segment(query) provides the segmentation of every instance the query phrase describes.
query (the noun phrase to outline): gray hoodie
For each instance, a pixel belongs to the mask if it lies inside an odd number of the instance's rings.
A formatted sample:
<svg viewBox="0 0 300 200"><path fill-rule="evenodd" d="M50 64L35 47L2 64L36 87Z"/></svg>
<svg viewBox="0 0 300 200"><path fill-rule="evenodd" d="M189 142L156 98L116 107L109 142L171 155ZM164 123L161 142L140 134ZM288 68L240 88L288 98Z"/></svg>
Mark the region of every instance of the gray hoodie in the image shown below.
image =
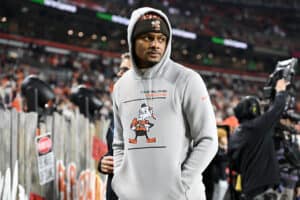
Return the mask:
<svg viewBox="0 0 300 200"><path fill-rule="evenodd" d="M114 110L114 121L115 125L113 146L114 152L114 177L112 183L112 187L121 200L201 200L206 198L202 181L202 173L216 154L218 148L216 123L214 113L206 87L199 74L175 62L170 59L172 35L171 31L166 50L161 61L149 69L142 71L137 68L135 60L133 60L134 67L121 77L115 85L113 94ZM147 12L157 12L168 24L170 30L172 30L168 19L161 11L151 8L141 8L133 11L128 28L128 40L130 52L133 56L133 46L131 37L134 26L138 19Z"/></svg>

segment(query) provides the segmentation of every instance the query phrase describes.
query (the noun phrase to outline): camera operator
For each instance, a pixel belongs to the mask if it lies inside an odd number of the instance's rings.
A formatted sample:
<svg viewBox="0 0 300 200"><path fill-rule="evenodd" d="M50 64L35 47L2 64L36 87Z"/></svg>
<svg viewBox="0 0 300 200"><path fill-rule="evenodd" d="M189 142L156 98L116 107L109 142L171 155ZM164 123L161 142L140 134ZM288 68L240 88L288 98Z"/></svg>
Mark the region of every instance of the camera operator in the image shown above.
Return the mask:
<svg viewBox="0 0 300 200"><path fill-rule="evenodd" d="M234 109L235 114L239 121L240 125L230 139L229 153L231 156L236 169L241 175L243 196L247 199L255 200L266 199L279 199L279 193L275 191L280 181L279 168L275 152L274 143L272 138L274 131L273 129L278 122L284 110L287 95L286 88L289 83L283 79L281 79L276 82L276 94L274 102L266 112L262 114L260 113L259 100L253 96L248 96L242 99Z"/></svg>

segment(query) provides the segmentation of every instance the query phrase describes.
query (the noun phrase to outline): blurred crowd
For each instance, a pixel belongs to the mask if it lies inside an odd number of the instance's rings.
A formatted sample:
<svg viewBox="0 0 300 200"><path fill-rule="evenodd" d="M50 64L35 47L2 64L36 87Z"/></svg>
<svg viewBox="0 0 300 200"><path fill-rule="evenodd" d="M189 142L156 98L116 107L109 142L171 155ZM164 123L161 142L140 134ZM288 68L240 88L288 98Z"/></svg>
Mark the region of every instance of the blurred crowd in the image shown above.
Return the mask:
<svg viewBox="0 0 300 200"><path fill-rule="evenodd" d="M199 35L215 36L237 40L269 48L291 50L300 48L300 43L296 30L287 25L293 20L293 15L300 6L296 1L291 1L290 4L285 1L267 2L252 1L251 6L247 6L247 2L235 1L189 1L185 2L173 0L157 1L138 1L131 0L127 1L104 1L99 4L105 12L118 15L125 17L136 7L154 5L165 11L170 17L172 24L177 28L193 32ZM280 12L280 15L274 15L274 7L275 11ZM86 1L88 5L92 1ZM69 0L71 3L76 1ZM288 17L291 21L287 22Z"/></svg>
<svg viewBox="0 0 300 200"><path fill-rule="evenodd" d="M20 90L20 86L24 78L30 74L34 74L49 84L54 91L57 97L56 102L58 109L70 108L69 104L71 104L68 98L72 89L80 85L84 85L88 87L94 88L98 96L106 106L102 112L108 115L111 110L111 103L110 96L116 77L120 61L120 57L98 56L91 58L84 58L75 53L70 55L65 55L45 52L35 49L25 49L12 47L1 45L0 52L0 78L1 82L0 89L0 100L3 106L7 108L15 107L19 111L22 109L18 99L21 97ZM232 109L242 96L254 94L262 98L263 96L263 87L265 82L264 78L258 79L239 76L232 74L210 73L204 72L199 72L206 82L215 110L218 122L222 121L233 114ZM296 88L300 88L300 81L295 81ZM300 112L300 103L298 98L297 111Z"/></svg>
<svg viewBox="0 0 300 200"><path fill-rule="evenodd" d="M56 107L57 111L68 114L74 107L69 98L71 91L79 85L83 85L94 88L97 95L104 104L102 112L104 117L107 117L111 109L110 93L112 89L115 76L119 60L112 57L98 58L94 60L71 56L65 56L57 54L49 54L27 49L18 48L13 48L6 46L1 46L0 55L0 100L2 107L10 109L11 107L21 111L23 107L21 96L21 84L25 77L32 74L36 75L42 80L49 84L56 96Z"/></svg>
<svg viewBox="0 0 300 200"><path fill-rule="evenodd" d="M297 15L297 6L292 6L288 9L284 7L269 8L265 6L259 6L259 0L251 6L235 3L228 4L217 1L191 1L183 2L170 0L160 1L136 1L132 0L126 1L102 1L100 4L93 1L81 1L69 0L61 2L72 3L84 7L99 10L103 13L115 15L128 18L133 9L142 6L153 6L161 9L169 15L172 25L176 28L193 32L198 35L198 40L194 40L178 38L173 42L173 58L181 62L186 62L199 65L211 66L215 66L223 68L233 68L237 70L264 72L271 72L274 68L276 61L290 55L293 52L298 52L300 48L300 40L298 36L299 28L299 21ZM110 51L115 52L125 52L127 48L126 35L126 30L125 26L115 23L106 21L89 16L73 15L53 10L29 2L17 3L13 6L9 4L3 6L3 12L8 14L6 21L0 24L0 32L70 44L93 49ZM245 42L251 45L248 50L235 49L213 44L210 37L216 37L230 39ZM252 52L258 50L275 52L280 54L269 56L257 55ZM278 1L276 5L284 5ZM89 5L98 5L93 7ZM12 12L15 8L16 12Z"/></svg>

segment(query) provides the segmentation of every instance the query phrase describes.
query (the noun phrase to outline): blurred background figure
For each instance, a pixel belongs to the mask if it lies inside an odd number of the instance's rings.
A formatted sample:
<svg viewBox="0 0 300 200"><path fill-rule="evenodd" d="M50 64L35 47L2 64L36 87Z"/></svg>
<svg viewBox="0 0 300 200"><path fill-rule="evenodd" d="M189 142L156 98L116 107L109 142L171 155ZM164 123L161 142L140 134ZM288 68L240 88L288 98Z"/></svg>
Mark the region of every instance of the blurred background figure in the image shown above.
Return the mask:
<svg viewBox="0 0 300 200"><path fill-rule="evenodd" d="M216 156L213 161L214 169L214 176L213 174L214 184L213 191L212 200L223 200L227 191L228 187L228 171L227 173L228 167L228 163L229 161L227 153L228 153L228 140L230 133L230 127L227 125L219 125L218 128L218 137L219 147L218 152Z"/></svg>
<svg viewBox="0 0 300 200"><path fill-rule="evenodd" d="M132 66L132 63L129 52L125 52L127 53L123 53L121 56L121 62L118 73L117 74L118 78L122 77L124 73L128 71Z"/></svg>
<svg viewBox="0 0 300 200"><path fill-rule="evenodd" d="M230 139L230 154L233 159L235 167L234 169L241 174L242 186L242 190L243 194L246 199L272 199L277 200L280 196L278 189L280 182L280 177L279 166L276 155L275 150L273 137L274 135L274 129L281 117L284 111L287 95L286 88L289 83L282 79L277 81L275 89L276 90L276 94L274 102L266 112L262 114L258 98L253 96L248 96L242 99L234 109L235 114L239 121L240 125Z"/></svg>

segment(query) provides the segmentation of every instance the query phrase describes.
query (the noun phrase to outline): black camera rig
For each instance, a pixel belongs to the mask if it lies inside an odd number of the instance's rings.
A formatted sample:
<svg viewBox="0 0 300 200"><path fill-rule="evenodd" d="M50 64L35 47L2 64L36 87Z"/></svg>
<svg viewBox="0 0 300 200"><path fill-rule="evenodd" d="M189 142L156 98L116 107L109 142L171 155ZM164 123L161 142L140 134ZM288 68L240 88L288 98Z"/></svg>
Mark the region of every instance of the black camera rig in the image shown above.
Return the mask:
<svg viewBox="0 0 300 200"><path fill-rule="evenodd" d="M287 88L288 95L284 112L282 115L282 119L286 119L294 123L298 123L300 120L300 115L294 111L295 107L295 98L296 94L294 82L295 70L298 60L294 58L289 59L277 62L276 68L270 75L268 79L264 88L264 97L263 97L265 106L264 110L267 110L269 106L273 103L276 93L275 89L277 81L282 78L290 83ZM298 144L293 140L295 134L299 134L295 129L289 126L279 123L275 127L275 134L274 136L276 149L278 150L281 148L284 152L284 158L280 161L280 165L282 164L291 168L296 169L300 169L300 153L298 148Z"/></svg>
<svg viewBox="0 0 300 200"><path fill-rule="evenodd" d="M264 99L268 99L272 101L274 100L275 94L275 89L276 83L278 80L283 78L284 79L288 82L290 83L288 91L289 90L291 90L291 92L294 92L293 89L294 88L293 79L295 75L295 67L297 64L298 60L296 58L292 58L290 59L284 60L282 61L278 61L275 70L270 75L268 79L264 88Z"/></svg>

